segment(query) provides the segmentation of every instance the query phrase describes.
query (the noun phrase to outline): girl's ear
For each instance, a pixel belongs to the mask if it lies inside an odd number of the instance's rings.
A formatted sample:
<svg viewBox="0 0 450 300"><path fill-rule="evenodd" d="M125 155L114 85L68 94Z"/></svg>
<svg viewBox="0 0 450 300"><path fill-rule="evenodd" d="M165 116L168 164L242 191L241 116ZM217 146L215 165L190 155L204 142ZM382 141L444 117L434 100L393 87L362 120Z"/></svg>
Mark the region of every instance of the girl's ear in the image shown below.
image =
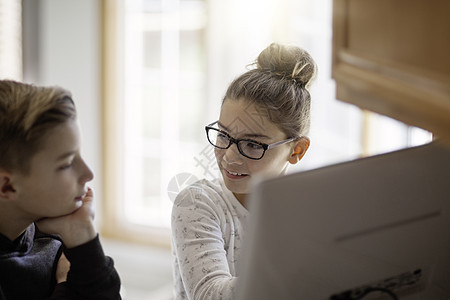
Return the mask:
<svg viewBox="0 0 450 300"><path fill-rule="evenodd" d="M0 169L0 199L5 200L12 200L15 196L15 192L16 192L12 184L11 179L11 174L4 172Z"/></svg>
<svg viewBox="0 0 450 300"><path fill-rule="evenodd" d="M294 147L293 151L289 159L290 164L295 164L300 161L306 152L309 147L310 143L310 142L309 138L304 136L299 139L296 143Z"/></svg>

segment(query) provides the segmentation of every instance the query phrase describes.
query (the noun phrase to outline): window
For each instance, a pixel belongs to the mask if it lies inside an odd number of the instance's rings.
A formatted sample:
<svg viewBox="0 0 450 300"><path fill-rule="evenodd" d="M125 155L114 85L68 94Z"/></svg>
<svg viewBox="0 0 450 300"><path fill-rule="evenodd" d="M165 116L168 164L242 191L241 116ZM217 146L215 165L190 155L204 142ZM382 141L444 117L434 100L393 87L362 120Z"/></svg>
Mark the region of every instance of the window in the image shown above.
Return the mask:
<svg viewBox="0 0 450 300"><path fill-rule="evenodd" d="M21 24L22 20L21 13L22 15L21 1L17 0L0 0L0 79L7 79L22 80L22 28Z"/></svg>
<svg viewBox="0 0 450 300"><path fill-rule="evenodd" d="M204 91L206 87L205 52L206 7L204 1L158 1L126 1L125 12L125 89L124 95L125 131L124 155L125 175L124 182L127 200L124 206L125 217L129 222L158 227L169 227L171 203L168 199L167 184L173 176L183 170L192 169L192 164L187 161L185 156L199 151L199 145L203 137L196 132L195 128L201 128L206 120L202 115L207 103Z"/></svg>
<svg viewBox="0 0 450 300"><path fill-rule="evenodd" d="M209 104L205 95L206 87L206 2L199 0L180 1L176 0L151 0L145 1L127 0L114 7L116 14L114 26L118 26L119 37L112 44L120 53L117 57L116 68L123 71L114 80L123 86L117 89L117 110L113 113L117 118L111 117L111 113L104 116L120 123L116 128L120 136L111 138L113 146L120 147L117 161L113 158L113 163L118 162L121 176L115 179L121 186L118 190L120 195L115 203L115 211L107 210L106 217L111 214L113 220L120 220L126 226L166 232L170 224L171 201L170 192L176 192L179 187L176 182L169 187L171 181L177 174L194 169L196 163L185 158L201 152L203 137L196 129L201 128L208 119L204 112ZM105 105L109 105L107 96L105 94ZM106 20L112 17L105 15Z"/></svg>
<svg viewBox="0 0 450 300"><path fill-rule="evenodd" d="M358 108L336 100L334 83L331 77L331 28L332 0L301 1L287 0L229 0L117 0L104 2L104 32L105 38L104 57L105 161L105 198L107 202L105 213L108 234L128 238L136 232L138 240L156 234L168 243L167 234L170 223L171 201L179 190L196 178L213 178L217 173L213 151L205 139L204 126L218 118L222 96L232 79L246 70L245 66L254 60L260 51L273 41L299 45L310 52L319 65L319 75L311 91L313 99L312 112L311 147L304 161L290 171L296 171L352 159L365 155L384 152L428 141L431 135L396 122L363 112ZM413 141L416 136L423 136L419 141Z"/></svg>

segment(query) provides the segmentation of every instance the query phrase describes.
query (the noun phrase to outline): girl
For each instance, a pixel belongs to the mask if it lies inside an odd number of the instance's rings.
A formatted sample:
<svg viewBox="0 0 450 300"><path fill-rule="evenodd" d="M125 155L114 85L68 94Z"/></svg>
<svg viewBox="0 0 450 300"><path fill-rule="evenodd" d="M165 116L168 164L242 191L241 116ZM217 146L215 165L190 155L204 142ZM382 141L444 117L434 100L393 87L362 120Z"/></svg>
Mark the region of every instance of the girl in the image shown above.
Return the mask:
<svg viewBox="0 0 450 300"><path fill-rule="evenodd" d="M272 44L261 52L255 63L256 68L248 71L233 81L229 87L223 99L219 120L206 126L207 139L215 148L215 155L222 178L211 181L201 180L182 191L175 200L172 215L172 226L174 259L175 299L234 299L238 273L236 269L246 228L246 220L248 213L246 200L250 191L250 182L256 175L265 175L278 176L286 173L289 164L295 164L303 157L309 146L310 141L306 136L310 123L310 96L308 88L317 71L316 64L307 52L297 47Z"/></svg>

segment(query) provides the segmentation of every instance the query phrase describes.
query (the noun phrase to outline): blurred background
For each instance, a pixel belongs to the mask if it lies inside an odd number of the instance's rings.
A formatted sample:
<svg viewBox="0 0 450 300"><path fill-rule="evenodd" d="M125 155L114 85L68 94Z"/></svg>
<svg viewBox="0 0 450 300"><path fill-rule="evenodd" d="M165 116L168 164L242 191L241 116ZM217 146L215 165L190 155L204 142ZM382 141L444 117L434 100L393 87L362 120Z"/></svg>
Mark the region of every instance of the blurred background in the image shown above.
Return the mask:
<svg viewBox="0 0 450 300"><path fill-rule="evenodd" d="M83 155L95 174L92 184L96 194L97 220L107 254L113 256L123 280L123 299L171 299L170 213L174 196L187 184L196 178L211 178L217 175L213 153L205 138L204 126L218 119L221 101L228 84L238 75L246 71L246 66L254 61L261 50L273 42L297 45L307 50L318 63L319 74L312 88L312 105L311 148L301 163L291 168L289 172L296 172L425 143L432 139L430 133L336 100L334 83L331 76L332 26L332 0L49 0L0 0L0 77L44 85L59 85L70 90L77 105L83 138Z"/></svg>

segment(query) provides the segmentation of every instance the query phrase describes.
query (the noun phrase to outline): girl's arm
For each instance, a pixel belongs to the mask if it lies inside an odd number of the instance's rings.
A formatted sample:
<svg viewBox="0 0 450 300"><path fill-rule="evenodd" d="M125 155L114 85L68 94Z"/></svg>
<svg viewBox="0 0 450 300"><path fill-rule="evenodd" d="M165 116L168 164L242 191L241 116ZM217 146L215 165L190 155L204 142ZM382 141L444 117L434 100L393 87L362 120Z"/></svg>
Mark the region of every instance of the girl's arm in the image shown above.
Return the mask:
<svg viewBox="0 0 450 300"><path fill-rule="evenodd" d="M173 244L176 257L175 271L176 289L184 288L188 299L224 299L233 299L237 278L231 275L227 258L222 228L224 220L223 213L219 206L200 190L189 188L180 193L175 201L172 213L172 222Z"/></svg>

